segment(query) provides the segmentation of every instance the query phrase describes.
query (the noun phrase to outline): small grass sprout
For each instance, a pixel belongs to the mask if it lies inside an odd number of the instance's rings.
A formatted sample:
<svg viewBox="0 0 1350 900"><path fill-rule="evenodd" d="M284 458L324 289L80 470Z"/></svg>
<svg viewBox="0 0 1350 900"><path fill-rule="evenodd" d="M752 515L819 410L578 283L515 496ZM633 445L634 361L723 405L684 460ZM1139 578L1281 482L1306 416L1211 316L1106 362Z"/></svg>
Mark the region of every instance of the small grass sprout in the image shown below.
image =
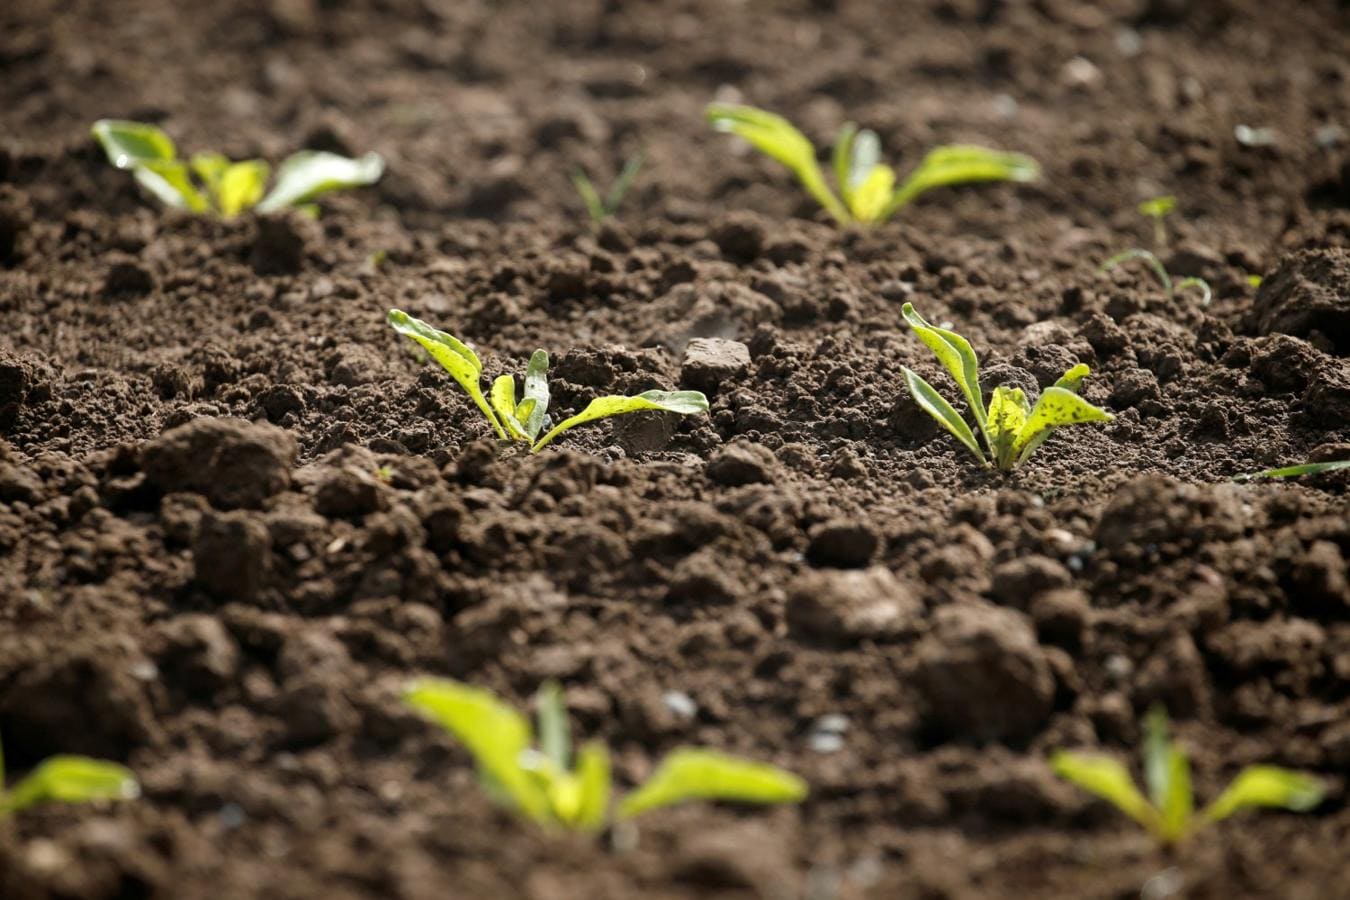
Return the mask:
<svg viewBox="0 0 1350 900"><path fill-rule="evenodd" d="M1041 445L1054 429L1069 425L1111 421L1115 417L1085 401L1079 394L1083 380L1091 373L1087 365L1079 364L1071 368L1053 385L1042 392L1033 406L1020 388L1001 385L994 389L987 410L984 404L979 378L978 360L969 342L954 331L929 325L908 302L902 307L902 315L920 339L934 354L956 382L967 402L994 465L1001 470L1009 470L1026 461ZM954 436L987 467L990 463L968 424L940 394L920 376L906 367L901 367L907 386L918 405Z"/></svg>
<svg viewBox="0 0 1350 900"><path fill-rule="evenodd" d="M43 762L27 776L11 787L5 788L4 748L0 747L0 818L45 803L80 803L108 799L133 799L139 795L139 785L131 772L120 765L82 756L62 755L51 757Z"/></svg>
<svg viewBox="0 0 1350 900"><path fill-rule="evenodd" d="M609 753L603 744L592 740L580 746L574 754L562 689L555 683L546 683L536 695L537 741L528 718L488 691L448 679L428 678L412 682L403 693L404 702L436 723L460 741L474 758L483 784L494 798L529 820L547 827L595 833L615 820L625 821L659 808L696 800L719 800L760 804L799 803L809 792L803 779L776 767L707 749L677 749L666 756L646 782L621 799L611 813L612 780Z"/></svg>
<svg viewBox="0 0 1350 900"><path fill-rule="evenodd" d="M95 123L91 131L114 167L131 171L139 184L167 206L200 214L212 213L229 218L251 209L265 214L292 207L315 216L317 209L312 202L325 193L373 184L383 175L384 163L379 154L369 153L357 160L324 151L303 150L287 157L278 168L271 191L265 191L271 167L261 159L233 161L218 153L198 153L185 160L178 158L175 144L164 131L152 125L131 121L104 119Z"/></svg>
<svg viewBox="0 0 1350 900"><path fill-rule="evenodd" d="M917 168L898 184L895 170L880 161L882 147L876 133L847 122L837 136L831 158L838 195L830 188L817 160L816 149L804 135L784 117L751 106L715 103L706 108L707 119L715 129L739 136L761 152L788 168L812 197L840 224L874 225L887 221L896 211L929 190L946 186L989 181L1032 182L1041 172L1035 160L1022 154L1003 152L974 145L958 144L941 146L929 151Z"/></svg>
<svg viewBox="0 0 1350 900"><path fill-rule="evenodd" d="M1197 277L1187 277L1174 282L1159 258L1153 252L1140 248L1134 248L1115 255L1106 260L1099 268L1099 272L1110 272L1122 264L1136 260L1142 260L1151 268L1161 284L1168 298L1172 299L1181 291L1193 288L1201 291L1201 306L1208 306L1212 298L1212 290L1207 281Z"/></svg>
<svg viewBox="0 0 1350 900"><path fill-rule="evenodd" d="M705 395L697 391L671 391L651 390L632 396L604 396L593 399L582 411L545 430L552 423L547 412L551 394L546 376L550 358L544 350L536 350L530 360L523 380L521 400L517 400L515 377L509 374L500 375L492 383L489 394L484 394L479 383L483 365L476 354L466 343L397 309L388 312L388 321L394 329L422 346L471 397L501 440L526 443L534 454L573 427L617 415L652 410L688 415L708 412L709 405Z"/></svg>
<svg viewBox="0 0 1350 900"><path fill-rule="evenodd" d="M643 163L643 153L639 150L627 159L622 169L603 198L585 171L579 168L573 172L571 179L586 208L589 217L593 225L599 225L608 218L616 214L624 199L635 181Z"/></svg>
<svg viewBox="0 0 1350 900"><path fill-rule="evenodd" d="M1177 202L1175 197L1170 195L1162 195L1143 201L1137 208L1140 214L1152 220L1153 224L1155 245L1160 248L1167 245L1167 237L1164 219L1176 208Z"/></svg>
<svg viewBox="0 0 1350 900"><path fill-rule="evenodd" d="M1324 785L1307 774L1268 765L1251 765L1243 768L1214 801L1198 813L1194 809L1189 757L1169 736L1167 716L1161 707L1152 708L1146 718L1142 758L1147 797L1138 789L1127 766L1111 757L1058 750L1050 761L1056 774L1090 793L1106 800L1145 828L1160 844L1170 847L1180 845L1200 829L1245 810L1262 807L1279 808L1302 812L1315 808L1325 796Z"/></svg>
<svg viewBox="0 0 1350 900"><path fill-rule="evenodd" d="M1280 479L1310 475L1314 475L1346 469L1350 469L1350 460L1340 460L1337 461L1313 462L1275 468L1234 476L1235 481L1247 481L1255 479Z"/></svg>

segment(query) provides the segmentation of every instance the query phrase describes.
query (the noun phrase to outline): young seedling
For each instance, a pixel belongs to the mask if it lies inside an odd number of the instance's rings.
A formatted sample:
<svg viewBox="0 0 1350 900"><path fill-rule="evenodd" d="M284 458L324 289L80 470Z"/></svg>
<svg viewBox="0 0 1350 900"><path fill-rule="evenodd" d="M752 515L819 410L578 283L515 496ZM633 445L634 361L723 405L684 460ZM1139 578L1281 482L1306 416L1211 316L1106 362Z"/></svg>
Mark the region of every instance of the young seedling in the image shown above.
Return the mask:
<svg viewBox="0 0 1350 900"><path fill-rule="evenodd" d="M634 396L604 396L594 399L579 413L565 419L540 435L550 422L547 411L550 397L547 375L549 356L544 350L536 350L531 357L523 380L522 397L517 402L515 378L505 373L493 381L489 395L484 395L479 384L482 362L466 343L394 308L388 314L388 321L394 329L422 346L471 397L501 440L526 443L534 454L571 428L597 420L623 414L652 410L688 415L708 412L707 396L697 391L670 391L650 390Z"/></svg>
<svg viewBox="0 0 1350 900"><path fill-rule="evenodd" d="M371 152L356 160L328 152L307 150L292 154L278 167L271 192L265 193L270 167L264 160L232 161L219 153L198 153L186 160L179 159L174 143L162 129L144 123L104 119L95 123L91 131L115 167L131 171L139 184L169 207L230 217L251 209L266 213L294 207L313 215L318 211L312 202L325 193L374 184L383 173L384 163L379 155Z"/></svg>
<svg viewBox="0 0 1350 900"><path fill-rule="evenodd" d="M711 104L706 116L715 129L739 136L761 152L788 168L812 197L818 201L839 224L871 225L886 222L895 212L925 192L939 187L986 181L1033 181L1039 174L1039 165L1028 156L964 144L940 146L930 151L915 170L897 186L895 170L880 161L881 142L875 133L846 122L833 145L832 165L838 196L831 190L817 160L816 149L802 133L783 117L754 107L730 104Z"/></svg>
<svg viewBox="0 0 1350 900"><path fill-rule="evenodd" d="M1247 809L1269 807L1305 812L1319 805L1325 793L1322 784L1309 775L1269 765L1252 765L1242 769L1221 795L1199 813L1195 813L1188 756L1168 736L1167 715L1160 707L1153 708L1146 718L1142 757L1147 797L1138 790L1126 765L1110 757L1059 750L1052 756L1052 766L1056 774L1089 792L1108 801L1145 828L1160 844L1171 847L1180 845L1200 829Z"/></svg>
<svg viewBox="0 0 1350 900"><path fill-rule="evenodd" d="M622 169L603 198L585 172L579 168L572 174L572 181L586 208L593 225L598 225L617 212L640 171L643 161L643 154L640 150L627 159Z"/></svg>
<svg viewBox="0 0 1350 900"><path fill-rule="evenodd" d="M0 818L40 804L56 802L65 803L89 802L104 799L132 799L139 795L139 786L131 772L119 765L81 756L64 755L49 758L11 788L5 789L3 748L0 746Z"/></svg>
<svg viewBox="0 0 1350 900"><path fill-rule="evenodd" d="M1151 198L1139 204L1138 211L1143 215L1153 221L1155 246L1161 248L1166 246L1167 238L1164 220L1176 207L1176 197L1168 195Z"/></svg>
<svg viewBox="0 0 1350 900"><path fill-rule="evenodd" d="M1110 258L1101 265L1098 271L1105 272L1112 271L1121 264L1135 260L1143 260L1153 271L1162 285L1168 298L1172 300L1178 292L1190 288L1198 289L1201 293L1201 306L1208 306L1212 298L1212 290L1206 281L1197 277L1188 277L1174 282L1164 266L1156 255L1146 249L1137 248L1125 251Z"/></svg>
<svg viewBox="0 0 1350 900"><path fill-rule="evenodd" d="M1113 415L1090 404L1079 395L1083 380L1091 373L1087 365L1079 364L1071 368L1052 386L1043 391L1033 407L1020 388L1001 385L995 388L986 411L979 379L978 362L970 343L956 332L930 325L914 309L909 302L902 307L902 315L923 343L931 350L956 382L967 402L994 465L1001 470L1009 470L1027 460L1056 428L1068 425L1112 421ZM921 377L906 367L901 367L907 386L917 403L988 467L989 461L968 424L943 397Z"/></svg>
<svg viewBox="0 0 1350 900"><path fill-rule="evenodd" d="M1234 481L1247 481L1260 478L1271 479L1279 479L1309 475L1313 475L1345 469L1350 469L1350 460L1332 461L1300 464L1270 469L1234 476Z"/></svg>
<svg viewBox="0 0 1350 900"><path fill-rule="evenodd" d="M807 785L797 776L772 766L705 749L677 749L665 757L650 778L636 790L624 797L611 815L611 771L608 750L595 740L580 746L573 759L570 731L561 688L553 683L545 684L536 695L538 745L528 719L490 692L448 679L426 678L411 683L403 694L405 703L433 720L461 742L475 759L481 781L493 797L527 819L548 827L597 833L613 820L626 821L651 810L695 800L719 800L763 804L800 802L807 794Z"/></svg>

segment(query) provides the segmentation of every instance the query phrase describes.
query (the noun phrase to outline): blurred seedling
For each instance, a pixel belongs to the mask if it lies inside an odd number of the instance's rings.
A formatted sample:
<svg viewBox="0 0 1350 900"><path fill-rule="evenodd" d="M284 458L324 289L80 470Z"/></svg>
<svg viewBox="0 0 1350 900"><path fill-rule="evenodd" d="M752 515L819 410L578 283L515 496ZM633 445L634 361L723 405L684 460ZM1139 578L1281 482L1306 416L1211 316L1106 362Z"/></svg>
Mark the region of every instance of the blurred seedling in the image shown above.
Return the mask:
<svg viewBox="0 0 1350 900"><path fill-rule="evenodd" d="M113 166L131 171L137 182L165 205L199 214L212 213L229 218L251 209L265 214L293 207L309 215L318 215L313 201L326 193L374 184L383 174L384 162L378 154L369 153L357 160L324 151L303 150L288 157L278 167L271 191L266 191L270 168L266 161L259 159L233 161L218 153L198 153L185 160L178 158L175 144L164 131L152 125L129 121L101 119L91 129Z"/></svg>
<svg viewBox="0 0 1350 900"><path fill-rule="evenodd" d="M719 800L757 804L799 803L809 792L803 779L776 767L704 748L675 749L662 760L647 782L622 798L611 813L612 780L609 753L604 744L591 740L573 751L562 688L547 682L536 695L537 743L529 719L490 692L448 679L428 678L415 681L404 692L404 702L445 729L465 746L476 761L480 780L491 796L524 818L547 827L593 833L659 808L697 800Z"/></svg>
<svg viewBox="0 0 1350 900"><path fill-rule="evenodd" d="M0 818L45 803L80 803L108 799L133 799L139 795L139 786L131 772L120 765L81 756L63 755L52 757L44 761L26 777L10 787L5 788L4 748L0 747Z"/></svg>
<svg viewBox="0 0 1350 900"><path fill-rule="evenodd" d="M1058 750L1050 760L1055 773L1086 791L1104 799L1145 828L1159 844L1170 847L1180 845L1199 830L1245 810L1264 807L1306 812L1320 804L1325 792L1322 783L1307 774L1268 765L1251 765L1243 768L1223 792L1203 810L1195 812L1188 755L1169 738L1167 716L1161 707L1152 708L1146 718L1142 760L1147 797L1138 789L1126 764L1107 756Z"/></svg>
<svg viewBox="0 0 1350 900"><path fill-rule="evenodd" d="M896 211L929 190L945 186L992 181L1029 182L1039 177L1039 166L1031 157L965 144L943 145L928 152L916 169L897 185L895 170L880 161L881 145L876 133L847 122L840 130L833 149L832 164L838 195L831 190L817 160L816 149L802 133L783 117L754 107L730 104L710 104L705 115L715 129L739 136L761 152L788 168L812 197L818 201L839 224L871 225L886 222Z"/></svg>
<svg viewBox="0 0 1350 900"><path fill-rule="evenodd" d="M1175 196L1163 195L1146 200L1139 204L1138 211L1153 222L1155 246L1159 248L1165 247L1167 243L1167 235L1164 220L1175 208L1177 202Z"/></svg>
<svg viewBox="0 0 1350 900"><path fill-rule="evenodd" d="M388 321L394 329L422 346L471 397L501 440L526 443L533 454L573 427L617 415L652 410L688 415L708 412L707 396L697 391L672 391L650 390L634 396L604 396L593 399L582 411L545 430L551 423L548 411L550 392L547 377L550 356L543 350L536 350L530 360L523 380L521 400L517 401L515 377L505 373L493 381L488 395L484 396L479 383L483 364L467 344L397 309L388 312Z"/></svg>
<svg viewBox="0 0 1350 900"><path fill-rule="evenodd" d="M930 325L918 314L909 302L902 307L902 315L920 339L934 354L956 382L967 402L989 454L985 455L969 425L936 390L912 370L901 367L909 391L918 404L988 467L991 461L999 470L1009 470L1026 461L1056 428L1070 425L1112 421L1113 415L1090 404L1079 395L1083 381L1090 373L1088 366L1079 363L1070 369L1052 386L1043 390L1033 407L1020 388L1001 385L994 389L987 411L983 401L977 358L969 342L954 331Z"/></svg>
<svg viewBox="0 0 1350 900"><path fill-rule="evenodd" d="M585 171L579 168L573 172L571 179L585 206L592 224L598 225L608 218L616 214L624 199L634 183L643 163L643 153L639 150L627 159L622 169L603 198Z"/></svg>
<svg viewBox="0 0 1350 900"><path fill-rule="evenodd" d="M1280 479L1310 475L1314 475L1346 469L1350 469L1350 460L1340 460L1338 461L1312 462L1264 470L1258 472L1238 475L1233 478L1237 481L1247 481L1255 479Z"/></svg>
<svg viewBox="0 0 1350 900"><path fill-rule="evenodd" d="M1174 282L1161 261L1154 253L1142 248L1134 248L1111 257L1100 266L1099 272L1110 272L1122 264L1136 260L1142 260L1150 267L1163 287L1167 297L1172 300L1180 291L1195 288L1201 292L1201 306L1208 306L1212 298L1211 286L1203 279L1196 277L1188 277Z"/></svg>

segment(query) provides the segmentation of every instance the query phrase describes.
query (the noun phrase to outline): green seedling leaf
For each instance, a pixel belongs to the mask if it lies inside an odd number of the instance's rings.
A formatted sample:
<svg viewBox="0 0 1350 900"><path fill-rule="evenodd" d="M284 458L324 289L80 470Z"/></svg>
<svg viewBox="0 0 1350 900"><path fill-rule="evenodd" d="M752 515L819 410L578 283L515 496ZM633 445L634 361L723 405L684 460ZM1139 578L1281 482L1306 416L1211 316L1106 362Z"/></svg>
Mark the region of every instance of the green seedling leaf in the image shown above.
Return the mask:
<svg viewBox="0 0 1350 900"><path fill-rule="evenodd" d="M1051 386L1041 394L1016 439L1013 449L1017 455L1016 463L1024 462L1043 442L1050 430L1070 425L1110 421L1114 419L1113 415L1092 405L1071 390Z"/></svg>
<svg viewBox="0 0 1350 900"><path fill-rule="evenodd" d="M551 820L551 803L546 791L523 765L523 757L530 748L532 735L528 720L489 692L447 679L426 678L414 682L404 691L403 702L433 720L460 741L473 756L483 776L500 790L519 811L535 821L546 822Z"/></svg>
<svg viewBox="0 0 1350 900"><path fill-rule="evenodd" d="M504 426L510 438L519 441L529 440L517 416L519 408L515 402L515 384L514 377L508 374L503 374L493 381L489 393L489 401L498 419Z"/></svg>
<svg viewBox="0 0 1350 900"><path fill-rule="evenodd" d="M417 342L431 355L472 398L502 440L509 440L508 435L489 406L479 384L482 365L478 357L470 347L449 334L439 331L398 309L391 309L388 314L388 321L395 330Z"/></svg>
<svg viewBox="0 0 1350 900"><path fill-rule="evenodd" d="M593 223L598 224L606 218L607 214L605 205L589 177L579 169L574 171L571 177L572 182L586 208L588 216Z"/></svg>
<svg viewBox="0 0 1350 900"><path fill-rule="evenodd" d="M263 160L249 160L230 164L221 175L215 189L216 203L219 212L226 217L232 217L255 206L263 195L270 170L270 166Z"/></svg>
<svg viewBox="0 0 1350 900"><path fill-rule="evenodd" d="M577 755L575 776L579 786L578 804L573 822L575 828L587 831L598 831L603 827L608 817L612 780L610 761L608 751L601 743L589 742L581 747Z"/></svg>
<svg viewBox="0 0 1350 900"><path fill-rule="evenodd" d="M841 128L836 138L831 155L831 164L836 184L845 205L850 205L851 189L850 185L853 162L853 146L858 130L854 123L846 122Z"/></svg>
<svg viewBox="0 0 1350 900"><path fill-rule="evenodd" d="M139 184L167 206L199 213L208 211L209 203L196 188L192 181L186 164L176 160L147 160L138 164L132 169L133 175Z"/></svg>
<svg viewBox="0 0 1350 900"><path fill-rule="evenodd" d="M1240 475L1233 477L1237 481L1245 481L1258 478L1284 478L1318 474L1350 468L1350 460L1334 461L1301 464L1264 470L1259 472Z"/></svg>
<svg viewBox="0 0 1350 900"><path fill-rule="evenodd" d="M648 410L664 411L685 415L707 412L709 406L705 395L697 391L668 391L652 390L632 397L607 396L594 399L579 413L561 422L535 443L530 452L537 452L564 432L576 426L612 416Z"/></svg>
<svg viewBox="0 0 1350 900"><path fill-rule="evenodd" d="M170 161L176 158L176 146L164 131L152 125L124 120L103 119L96 122L92 127L92 133L103 149L110 163L120 169L134 169L137 165L149 161Z"/></svg>
<svg viewBox="0 0 1350 900"><path fill-rule="evenodd" d="M8 792L0 793L0 814L16 812L47 802L76 803L107 799L133 799L139 795L139 786L133 774L122 766L81 756L55 756L44 761L28 777L21 780Z"/></svg>
<svg viewBox="0 0 1350 900"><path fill-rule="evenodd" d="M1144 216L1155 219L1160 219L1171 213L1175 209L1177 202L1175 197L1170 195L1164 195L1145 200L1139 204L1138 211Z"/></svg>
<svg viewBox="0 0 1350 900"><path fill-rule="evenodd" d="M649 780L622 801L619 808L619 817L631 818L654 809L693 800L726 800L745 803L796 803L804 799L808 791L806 783L795 775L771 765L747 760L711 750L678 749L666 757Z"/></svg>
<svg viewBox="0 0 1350 900"><path fill-rule="evenodd" d="M1230 785L1200 816L1206 822L1217 822L1243 810L1262 807L1287 809L1300 812L1308 811L1320 804L1325 795L1325 787L1320 781L1306 774L1277 767L1264 765L1253 765L1243 769Z"/></svg>
<svg viewBox="0 0 1350 900"><path fill-rule="evenodd" d="M849 212L829 188L817 162L815 149L808 139L788 121L780 116L754 107L731 104L711 104L705 112L709 121L717 130L734 134L745 140L758 150L788 168L811 195L842 225L852 221Z"/></svg>
<svg viewBox="0 0 1350 900"><path fill-rule="evenodd" d="M907 302L902 307L902 316L923 342L935 355L959 386L981 430L986 428L987 416L980 389L977 358L969 342L963 337L953 331L930 325L917 313L912 304Z"/></svg>
<svg viewBox="0 0 1350 900"><path fill-rule="evenodd" d="M1058 751L1051 758L1052 768L1056 774L1086 791L1105 800L1146 828L1156 833L1159 826L1158 814L1136 786L1126 766L1117 760L1104 756Z"/></svg>
<svg viewBox="0 0 1350 900"><path fill-rule="evenodd" d="M1010 468L1013 462L1014 444L1028 417L1030 406L1020 388L1005 386L997 386L992 395L988 415L988 433L991 439L990 449L998 467L1004 469Z"/></svg>
<svg viewBox="0 0 1350 900"><path fill-rule="evenodd" d="M556 681L548 681L541 687L536 696L536 713L538 722L540 746L544 754L562 770L566 770L570 764L571 741L569 724L562 689Z"/></svg>
<svg viewBox="0 0 1350 900"><path fill-rule="evenodd" d="M1153 271L1169 297L1173 295L1174 287L1170 276L1157 256L1150 251L1136 248L1112 256L1101 265L1099 272L1110 272L1122 264L1136 259L1145 261Z"/></svg>
<svg viewBox="0 0 1350 900"><path fill-rule="evenodd" d="M1263 276L1259 274L1249 274L1246 278L1248 285L1253 288L1259 288L1263 282Z"/></svg>
<svg viewBox="0 0 1350 900"><path fill-rule="evenodd" d="M1084 380L1090 373L1090 368L1085 364L1079 363L1069 369L1052 386L1079 393Z"/></svg>
<svg viewBox="0 0 1350 900"><path fill-rule="evenodd" d="M1208 306L1212 298L1212 290L1207 281L1197 277L1186 277L1176 282L1173 290L1173 294L1189 289L1195 289L1201 291L1201 298L1200 302L1202 306Z"/></svg>
<svg viewBox="0 0 1350 900"><path fill-rule="evenodd" d="M205 187L210 195L215 198L218 206L219 185L222 178L231 165L229 158L221 154L215 153L199 153L193 155L190 160L190 168L192 173Z"/></svg>
<svg viewBox="0 0 1350 900"><path fill-rule="evenodd" d="M1183 839L1189 831L1193 810L1193 799L1188 759L1185 755L1169 738L1166 712L1160 707L1153 707L1146 720L1144 750L1144 772L1151 802L1158 814L1158 826L1161 838L1168 842L1177 842Z"/></svg>
<svg viewBox="0 0 1350 900"><path fill-rule="evenodd" d="M868 175L852 190L850 204L853 215L860 223L871 224L881 221L894 187L895 177L894 169L882 163L872 166Z"/></svg>
<svg viewBox="0 0 1350 900"><path fill-rule="evenodd" d="M302 151L289 156L278 168L274 188L255 206L259 212L268 213L304 204L332 191L365 186L375 183L383 175L384 161L378 154L370 153L356 159L322 151Z"/></svg>
<svg viewBox="0 0 1350 900"><path fill-rule="evenodd" d="M627 159L623 168L612 184L610 189L606 196L604 207L607 215L615 215L635 181L644 161L644 155L643 151L638 151Z"/></svg>
<svg viewBox="0 0 1350 900"><path fill-rule="evenodd" d="M982 464L987 464L986 458L970 428L949 403L919 375L906 367L902 367L903 376L910 393L918 405L954 436L978 458Z"/></svg>
<svg viewBox="0 0 1350 900"><path fill-rule="evenodd" d="M522 403L517 409L517 414L520 418L527 437L532 441L536 439L545 422L550 401L550 391L546 375L550 364L549 354L540 348L532 354L525 374Z"/></svg>
<svg viewBox="0 0 1350 900"><path fill-rule="evenodd" d="M1039 177L1040 167L1033 158L1022 154L1003 152L974 145L948 145L932 149L895 191L881 218L886 219L901 207L911 202L925 192L940 187L979 182L998 181L1030 182Z"/></svg>

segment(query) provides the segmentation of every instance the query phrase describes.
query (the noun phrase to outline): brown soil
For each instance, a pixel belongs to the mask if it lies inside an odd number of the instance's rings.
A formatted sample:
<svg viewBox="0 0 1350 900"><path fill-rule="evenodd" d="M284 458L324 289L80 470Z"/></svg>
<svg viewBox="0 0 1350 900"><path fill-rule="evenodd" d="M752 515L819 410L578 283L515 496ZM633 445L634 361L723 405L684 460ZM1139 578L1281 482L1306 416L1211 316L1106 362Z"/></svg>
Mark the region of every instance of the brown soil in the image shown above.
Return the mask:
<svg viewBox="0 0 1350 900"><path fill-rule="evenodd" d="M0 8L0 731L14 771L58 751L123 760L143 778L145 798L115 807L45 807L0 825L0 897L15 898L1130 897L1317 897L1346 896L1350 815L1343 777L1350 764L1350 477L1240 486L1230 476L1275 464L1350 456L1350 34L1345 3L1151 0L673 2L350 0L223 4L10 0ZM696 806L651 815L635 851L535 833L487 801L461 749L397 704L400 683L417 673L451 674L524 701L546 677L564 681L578 731L610 741L625 786L676 744L715 745L791 767L813 784L807 804L769 811ZM1042 183L934 193L872 233L833 230L779 169L705 128L700 110L713 97L742 99L785 112L822 143L849 116L876 129L904 169L932 144L965 139L1032 153L1046 168ZM194 219L155 208L101 158L86 129L103 115L157 120L187 148L278 158L300 146L385 154L390 170L378 187L331 200L320 222ZM1222 824L1173 857L1158 852L1119 815L1052 778L1045 758L1061 745L1133 753L1139 714L1156 700L1168 704L1207 798L1245 762L1268 761L1323 773L1332 793L1312 815L1262 814ZM982 471L903 394L901 364L947 384L898 317L903 300L970 335L995 380L1043 386L1079 359L1095 368L1086 393L1117 420L1057 436L1013 475ZM707 418L640 417L578 430L535 458L496 447L467 399L383 323L395 305L472 340L492 371L519 370L535 346L554 352L557 410L575 410L596 393L706 385L713 405ZM1095 272L1104 256L1149 239L1135 204L1164 191L1178 195L1168 267L1214 284L1213 304L1163 297L1144 271ZM578 163L605 180L641 145L649 161L617 224L590 231L566 176ZM692 337L742 341L752 362L719 370L682 363ZM1235 125L1273 128L1273 146L1240 145ZM846 716L841 747L820 738L822 716Z"/></svg>

